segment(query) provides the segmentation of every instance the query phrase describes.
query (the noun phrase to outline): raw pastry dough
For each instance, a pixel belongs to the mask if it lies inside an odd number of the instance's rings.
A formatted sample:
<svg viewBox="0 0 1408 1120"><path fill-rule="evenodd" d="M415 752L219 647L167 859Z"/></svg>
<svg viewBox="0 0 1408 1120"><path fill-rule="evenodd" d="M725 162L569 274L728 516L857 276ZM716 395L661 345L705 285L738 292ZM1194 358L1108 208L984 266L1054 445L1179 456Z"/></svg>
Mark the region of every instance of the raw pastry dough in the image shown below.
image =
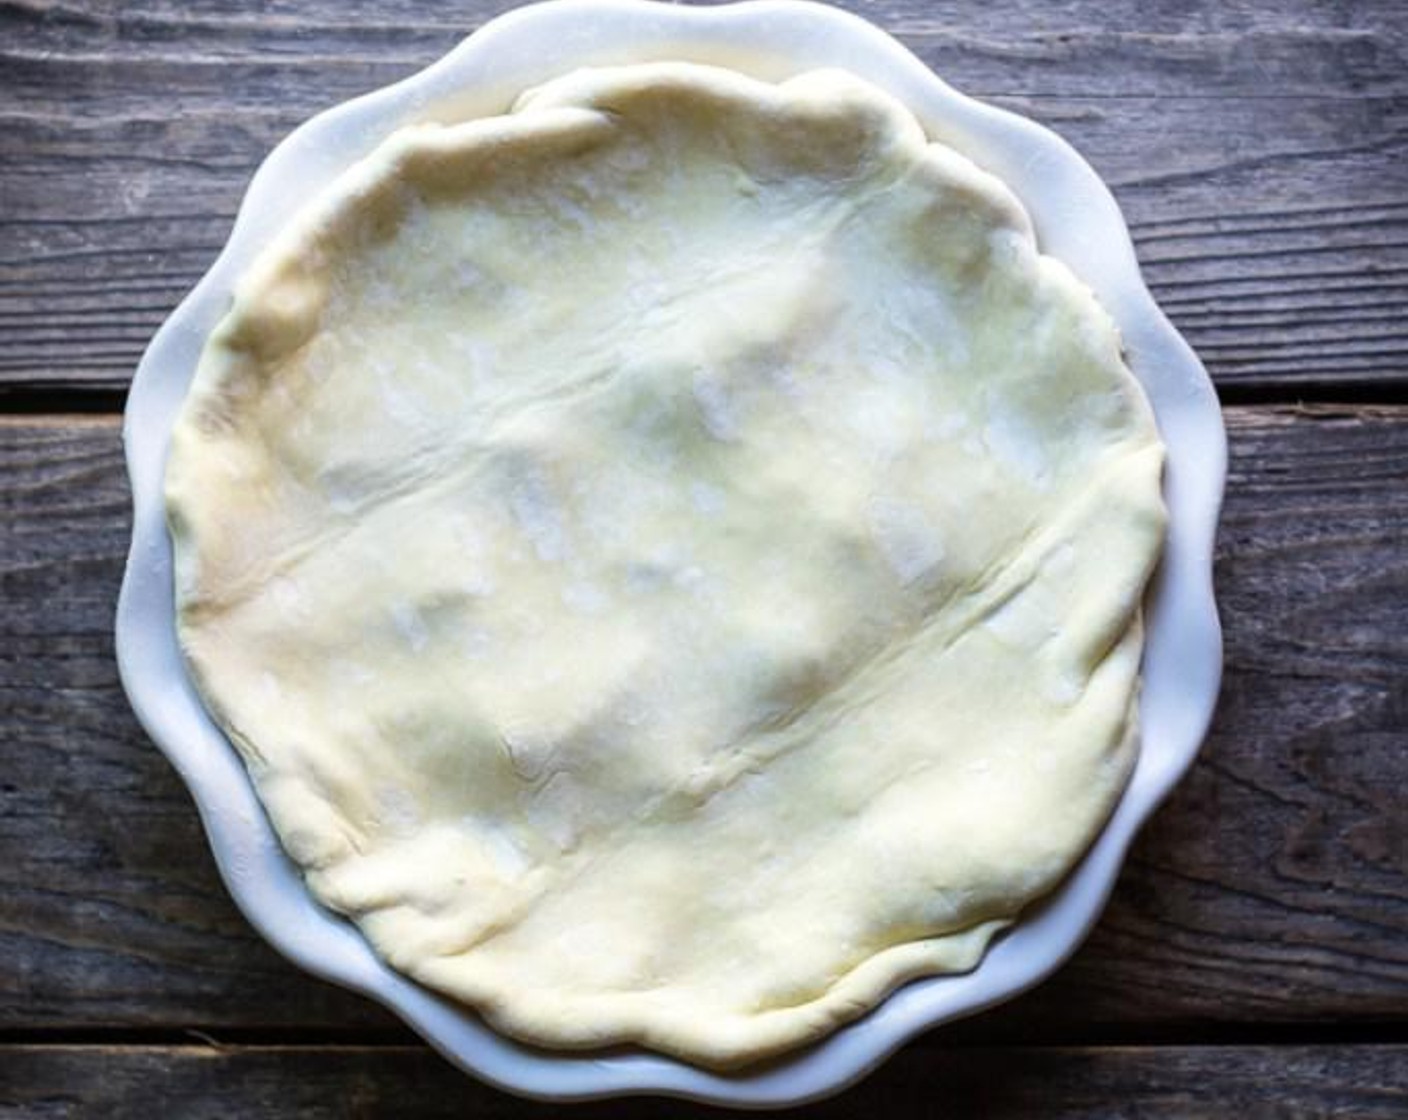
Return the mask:
<svg viewBox="0 0 1408 1120"><path fill-rule="evenodd" d="M167 479L182 645L207 704L243 755L276 829L318 898L354 919L394 967L473 1006L508 1035L559 1049L634 1041L710 1067L733 1067L806 1042L865 1012L905 978L972 968L992 935L1061 879L1104 824L1133 763L1141 594L1162 543L1161 443L1108 316L1064 267L1037 253L1027 217L1003 184L936 142L891 98L843 72L814 72L774 86L720 69L667 63L575 72L527 94L503 117L401 130L348 172L256 261L207 347L172 442Z"/></svg>

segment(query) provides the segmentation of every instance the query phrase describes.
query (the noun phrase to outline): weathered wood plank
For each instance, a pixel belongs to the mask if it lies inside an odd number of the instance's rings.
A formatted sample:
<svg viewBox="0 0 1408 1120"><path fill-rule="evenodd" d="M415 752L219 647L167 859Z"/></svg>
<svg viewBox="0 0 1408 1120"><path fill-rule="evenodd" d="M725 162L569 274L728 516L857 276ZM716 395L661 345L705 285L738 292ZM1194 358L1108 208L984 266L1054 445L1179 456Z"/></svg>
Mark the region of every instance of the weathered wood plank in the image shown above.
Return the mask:
<svg viewBox="0 0 1408 1120"><path fill-rule="evenodd" d="M1408 410L1228 410L1231 463L1215 578L1225 631L1226 676L1213 733L1196 767L1141 837L1114 904L1084 951L1054 984L1033 994L1032 1003L1059 1015L1062 1000L1083 1003L1092 1017L1150 1023L1170 1015L1217 1019L1315 1021L1311 1008L1327 1000L1351 1018L1403 1017L1408 1008L1408 812L1401 795L1408 773L1408 472Z"/></svg>
<svg viewBox="0 0 1408 1120"><path fill-rule="evenodd" d="M845 1118L878 1115L1064 1120L1173 1117L1236 1118L1307 1116L1401 1117L1408 1109L1408 1046L908 1049L854 1087L819 1105L776 1113L780 1117ZM312 1120L391 1116L411 1120L558 1116L562 1107L519 1100L471 1080L424 1048L192 1047L17 1047L0 1052L7 1068L0 1078L0 1114L36 1120L146 1120L158 1100L163 1114L194 1120L235 1116L248 1120L292 1116ZM718 1117L717 1110L680 1102L635 1099L575 1104L572 1115L583 1120L627 1120L657 1116Z"/></svg>
<svg viewBox="0 0 1408 1120"><path fill-rule="evenodd" d="M1153 12L1136 3L1017 4L956 8L913 0L885 0L853 6L896 33L956 86L1037 117L1069 137L1110 181L1130 217L1151 286L1223 385L1286 388L1354 384L1401 392L1408 382L1408 94L1404 23L1391 0L1353 5L1287 4L1271 10L1204 3ZM123 387L152 331L216 256L253 167L283 134L316 110L406 75L444 51L508 0L478 0L470 5L402 2L351 7L324 0L252 13L232 0L192 6L153 0L141 5L13 3L0 11L0 385Z"/></svg>
<svg viewBox="0 0 1408 1120"><path fill-rule="evenodd" d="M1085 949L1058 977L1015 1004L941 1036L1006 1041L1165 1037L1246 1022L1371 1024L1408 1015L1408 769L1408 408L1335 410L1231 409L1232 476L1218 559L1219 590L1227 629L1227 684L1216 729L1193 773L1141 837L1108 911ZM6 765L0 779L0 1026L18 1031L115 1027L345 1031L395 1030L389 1015L283 965L247 928L218 882L191 803L177 779L135 725L115 677L110 630L129 518L116 424L103 417L0 420L0 736Z"/></svg>
<svg viewBox="0 0 1408 1120"><path fill-rule="evenodd" d="M0 959L0 1026L56 1024L147 1024L205 1019L196 1007L216 1008L212 1022L386 1026L391 1021L365 1002L325 985L309 984L259 944L218 883L193 806L174 775L134 723L117 679L110 631L129 521L128 497L116 420L71 418L51 423L0 422L0 740L6 765L0 779Z"/></svg>
<svg viewBox="0 0 1408 1120"><path fill-rule="evenodd" d="M944 0L851 0L840 4L908 39L927 42L945 67L964 66L985 77L977 93L1050 92L1196 96L1379 93L1402 91L1401 54L1408 33L1394 0L1359 0L1353 5L1299 2L1225 5L1204 2L1152 5L1134 0L1073 0L1058 6L1035 0L977 7ZM229 60L270 64L414 65L429 52L443 52L476 25L517 5L517 0L384 0L373 7L344 5L335 0L277 0L254 7L236 0L205 0L199 5L163 0L29 0L0 7L6 56L18 61L34 58L136 59L146 63L200 66ZM74 94L110 89L99 74ZM227 91L227 97L265 97L256 87ZM1357 80L1347 89L1343 83L1348 73Z"/></svg>

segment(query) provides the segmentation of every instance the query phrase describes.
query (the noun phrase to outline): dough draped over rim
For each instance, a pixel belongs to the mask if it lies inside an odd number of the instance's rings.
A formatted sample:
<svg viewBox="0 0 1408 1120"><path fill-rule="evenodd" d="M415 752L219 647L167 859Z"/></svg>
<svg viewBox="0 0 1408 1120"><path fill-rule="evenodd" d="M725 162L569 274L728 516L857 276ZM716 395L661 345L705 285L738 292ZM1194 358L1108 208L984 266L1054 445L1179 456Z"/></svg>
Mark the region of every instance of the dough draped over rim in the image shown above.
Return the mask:
<svg viewBox="0 0 1408 1120"><path fill-rule="evenodd" d="M167 479L181 645L206 704L242 755L280 838L320 901L352 918L394 968L471 1005L507 1035L556 1049L634 1042L709 1067L732 1068L808 1042L861 1015L907 978L971 969L995 934L1059 882L1101 830L1135 757L1141 597L1162 543L1161 443L1109 317L1064 266L1039 254L1027 216L1004 185L925 133L901 105L856 77L826 70L772 85L712 67L655 64L575 72L527 93L502 117L399 130L325 192L257 258L206 348L172 440Z"/></svg>

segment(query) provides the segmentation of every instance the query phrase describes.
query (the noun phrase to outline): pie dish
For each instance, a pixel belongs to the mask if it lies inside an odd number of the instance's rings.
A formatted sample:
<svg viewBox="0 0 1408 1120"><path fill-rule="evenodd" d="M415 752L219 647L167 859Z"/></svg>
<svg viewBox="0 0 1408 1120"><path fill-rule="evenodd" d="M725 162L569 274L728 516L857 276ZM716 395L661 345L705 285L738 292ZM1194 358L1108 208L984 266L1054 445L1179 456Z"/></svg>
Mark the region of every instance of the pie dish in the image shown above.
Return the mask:
<svg viewBox="0 0 1408 1120"><path fill-rule="evenodd" d="M534 27L534 21L571 18L562 14L562 9L531 9L497 22L473 38L454 55L425 74L382 95L375 95L315 122L289 140L272 158L253 186L227 253L201 288L210 289L204 299L206 320L198 324L195 307L201 303L202 290L198 290L158 338L144 361L129 413L129 445L138 508L138 526L134 537L134 564L131 566L120 611L120 651L124 673L140 715L186 773L204 813L210 833L233 890L257 923L268 931L267 920L279 905L268 905L268 884L251 884L241 875L241 862L220 839L243 831L247 851L250 840L264 846L257 856L265 865L265 872L274 871L281 876L282 904L304 906L304 919L296 919L294 926L284 925L272 933L276 944L282 941L285 948L294 932L327 939L338 937L345 948L338 962L335 956L328 956L323 947L319 947L320 967L316 969L357 986L376 990L448 1054L477 1071L514 1087L559 1095L609 1091L624 1086L679 1091L719 1100L749 1101L755 1103L796 1099L835 1087L863 1069L867 1061L872 1061L902 1037L903 1031L896 1033L892 1022L887 1032L880 1024L895 1017L893 1008L904 1005L907 1002L913 1003L917 999L922 1010L918 1022L923 1023L925 1014L929 1023L1007 994L1040 976L1043 958L1047 969L1066 952L1091 918L1117 861L1123 843L1138 819L1138 811L1129 808L1142 786L1145 788L1143 811L1145 812L1178 771L1190 759L1203 725L1195 719L1190 727L1185 719L1171 719L1162 726L1151 721L1151 715L1162 715L1162 709L1159 707L1159 651L1175 636L1194 643L1203 642L1205 658L1200 663L1206 682L1206 667L1212 668L1205 708L1210 708L1211 696L1216 691L1216 617L1211 612L1211 597L1206 585L1206 550L1209 542L1209 536L1215 518L1218 478L1214 468L1211 489L1204 489L1200 497L1205 523L1180 523L1178 500L1180 480L1173 441L1169 439L1170 419L1174 429L1181 417L1187 426L1212 440L1213 468L1217 467L1216 457L1220 453L1220 425L1217 424L1215 408L1209 421L1206 405L1210 395L1205 380L1199 381L1202 372L1150 306L1139 307L1140 298L1147 303L1147 296L1139 286L1132 296L1128 288L1111 287L1111 280L1096 267L1093 275L1090 269L1082 270L1082 267L1104 263L1105 271L1118 275L1120 263L1132 270L1132 257L1127 252L1127 239L1124 241L1125 259L1121 261L1118 253L1111 255L1107 245L1099 263L1077 259L1068 261L1086 283L1094 287L1123 329L1131 363L1151 396L1171 452L1166 491L1173 518L1168 552L1151 609L1151 634L1146 660L1146 691L1142 703L1141 715L1144 723L1144 746L1127 792L1107 827L1085 861L1048 904L1024 918L1010 935L993 949L988 958L973 973L909 986L894 996L870 1019L862 1021L801 1055L757 1073L745 1071L727 1076L710 1073L640 1054L613 1056L604 1060L618 1077L626 1077L612 1084L612 1078L598 1076L603 1060L531 1055L519 1048L516 1055L524 1062L537 1066L535 1074L550 1066L557 1076L553 1079L524 1078L521 1074L527 1068L525 1065L497 1060L505 1048L507 1053L514 1053L516 1047L485 1032L472 1017L456 1007L447 1007L379 966L375 958L367 959L365 944L359 942L356 937L325 914L317 911L276 848L268 847L276 842L268 834L268 826L258 812L257 802L246 801L242 813L231 813L231 790L222 791L220 801L213 807L201 796L208 783L194 770L215 763L217 757L207 753L187 754L186 743L174 748L171 739L163 737L162 731L174 730L168 717L180 715L195 721L208 737L220 738L199 709L188 682L176 698L186 710L172 713L170 695L161 698L167 702L156 712L151 705L152 693L134 679L133 666L140 661L142 670L153 667L152 649L134 649L140 643L133 640L132 627L128 624L134 610L134 603L140 604L143 576L148 585L145 589L148 596L162 589L150 587L153 571L139 562L139 553L143 550L143 481L151 476L143 475L138 461L140 456L136 434L142 397L139 394L157 376L148 373L149 368L173 368L163 360L163 351L175 352L176 346L169 337L178 335L180 326L195 327L184 340L187 347L184 355L175 354L174 365L178 371L181 360L190 363L180 372L172 371L166 387L164 433L170 439L173 397L179 400L193 364L191 346L198 351L204 344L212 326L209 311L215 311L218 317L224 299L228 299L228 280L222 293L216 281L221 278L222 267L232 259L238 260L244 247L242 265L247 266L260 245L261 238L247 236L246 215L251 215L254 222L270 222L270 215L264 204L270 200L266 189L264 197L261 199L261 186L266 186L282 162L285 164L302 152L306 157L313 153L328 155L327 149L310 143L309 136L315 135L321 127L345 140L355 135L355 141L338 152L339 159L327 159L318 166L332 175L376 146L376 142L396 126L410 124L422 120L457 119L484 116L504 110L504 97L539 83L531 79L552 78L554 69L558 74L576 68L570 63L600 65L620 61L647 62L652 56L652 43L655 50L663 51L667 45L670 58L707 63L725 62L737 70L746 70L764 78L789 77L799 71L815 69L816 65L835 64L827 49L845 54L846 68L882 85L891 84L891 92L900 95L902 103L918 116L930 136L941 136L962 151L964 140L970 139L959 126L964 114L957 110L965 107L969 116L976 111L925 74L922 80L914 78L916 88L912 92L893 88L897 57L911 70L915 67L898 48L872 30L858 30L859 26L855 20L809 6L769 5L754 7L752 5L731 12L720 11L709 19L698 18L705 13L663 12L648 5L597 9L599 17L590 25L597 34L606 37L584 45L578 38L551 37L541 23ZM701 1042L686 1031L683 1043L679 1041L680 1035L653 1028L609 1030L600 1035L584 1034L577 1027L562 1031L564 1016L558 1015L552 1025L559 1030L540 1029L541 1016L525 1028L523 1024L533 1018L505 1014L506 1025L514 1034L559 1045L587 1045L592 1043L640 1039L698 1060L726 1066L740 1053L735 1042L719 1043L717 1037L710 1042ZM198 506L194 502L180 500L182 479L196 479L198 491L226 496L225 506L238 506L241 494L263 492L259 485L241 490L237 485L221 490L219 486L211 486L210 474L193 473L184 466L191 460L185 449L192 444L191 431L199 429L206 435L214 432L217 436L225 426L236 426L230 393L224 397L206 392L210 380L203 372L197 399L215 402L215 407L205 407L203 412L199 413L202 424L179 429L172 462L183 467L176 474L177 498L172 508L177 512L178 542L187 534L188 521L199 526ZM913 526L933 510L913 512L915 507L892 502L885 498L887 512L880 518L879 546L871 552L891 560L892 574L898 575L901 583L925 582L935 559L926 553L928 544ZM233 710L238 718L225 720L227 728L236 726L241 719L254 718L248 714L261 706L248 698L241 704L224 702L249 683L246 678L225 669L220 658L211 653L219 643L208 643L203 647L193 641L194 648L205 648L206 655L195 657L195 664L209 699L213 694L222 715L228 717ZM289 333L298 334L299 298L265 301L262 322L274 324L262 333L257 332L251 337L249 323L257 317L247 312L243 323L223 324L214 337L218 340L235 332L243 341L244 353L276 346ZM797 29L806 28L812 35L835 20L834 26L841 38L825 43L810 41L805 44L805 50L790 56L782 52L765 61L766 51L760 50L759 33L770 28L773 34L790 20ZM1204 550L1200 565L1193 565L1186 586L1189 604L1182 617L1185 625L1180 629L1178 617L1164 623L1167 606L1169 580L1180 568L1179 548L1187 549L1186 539L1190 533L1195 545L1201 545ZM712 382L703 386L695 378L695 396L705 415L705 425L721 444L737 443L734 432L721 430L738 426L732 407L719 401L720 390ZM285 729L295 739L306 742L308 736L302 728L296 728L295 708L287 703L265 704L275 723L260 733L258 745L236 736L244 750L262 764L264 761L260 745L278 742ZM335 828L325 830L297 843L289 845L303 864L317 873L312 880L322 896L328 898L326 879L321 877L327 866L326 853L332 835L340 835ZM514 72L520 61L533 55L525 50L509 50L514 36L519 36L523 43L544 35L543 41L570 41L573 48L566 58L543 59L540 51L532 65L540 69L552 65L553 70L535 73ZM565 550L561 526L547 525L554 529L553 541L544 540L545 529L540 509L533 517L518 518L527 523L520 526L536 551L538 560L561 560ZM201 582L202 568L191 569L188 552L181 564L179 586L186 606L194 601L203 609L220 595L207 592L204 599L190 600L188 592L192 586L216 587L216 592L228 592L240 583L239 572L216 586ZM546 956L528 957L529 968L495 968L492 973L505 976L522 991L532 990L535 977L545 969ZM453 973L413 967L410 970L438 987L460 992L466 973L456 969ZM1183 384L1178 386L1174 404L1183 403L1182 411L1171 416L1160 408L1160 378L1183 376ZM1123 725L1116 723L1107 734L1117 758L1125 759L1111 770L1112 796L1130 758L1127 750L1117 750L1124 738ZM169 557L161 555L162 539L145 541L148 550L155 548L158 559L166 562L166 603L158 604L162 609L167 630L161 637L169 642L172 607L170 601ZM417 646L432 641L423 619L420 620L420 626L412 625L416 618L400 626L402 638ZM1028 465L1034 451L1042 450L1040 435L1031 435L1028 427L1019 426L1027 438L1019 439L1018 460ZM985 150L980 143L968 152L993 170L1002 171L1001 145ZM285 842L288 843L293 815L280 808L282 803L277 795L269 802L268 790L266 789L266 802L270 803L275 819L284 830ZM289 237L288 215L276 215L278 221L265 226L264 243L276 242L279 237ZM1024 197L1026 204L1035 214L1045 250L1056 250L1059 256L1060 247L1051 244L1042 225L1041 198ZM1171 728L1183 731L1185 740L1183 752L1173 758L1161 741ZM756 1056L782 1048L766 1042L759 1044L756 1037L746 1036L741 1053ZM857 65L855 48L869 42L876 52L874 72L868 72L865 65ZM1098 538L1103 521L1083 523L1068 541ZM621 78L585 79L589 83L597 81L596 95L600 95L602 87L618 99L621 96ZM680 37L681 20L676 17L683 17L683 25L696 24L698 43L694 47L683 46ZM582 104L581 98L563 95L553 84L546 99L576 107ZM506 492L513 498L508 504L516 510L524 485L521 478L511 480ZM1002 961L1008 946L1027 942L1026 950L1015 958L1009 953L1006 967L993 969L993 963ZM1097 827L1109 803L1100 804L1098 799L1088 823L1076 829ZM513 1003L514 992L496 993L488 1002L496 1008ZM393 956L404 941L381 937L375 931L372 936L385 950L390 946ZM349 123L346 119L338 127L337 116L350 117L359 108L363 127L357 130L346 127ZM675 1023L691 1019L688 1000L669 1015ZM349 896L332 892L332 900L340 909L361 913L362 908L355 903L349 905L340 900ZM232 453L221 452L222 461L247 461L246 449L236 448ZM433 140L421 139L421 147L441 145L435 150L442 157L447 149L441 143L446 137L437 134ZM1201 417L1188 403L1190 387L1195 393L1201 393L1203 406ZM340 483L336 501L357 503L358 494L346 492L346 486ZM901 812L896 819L901 832L920 818ZM1129 625L1129 607L1120 608L1116 635ZM1140 365L1143 354L1165 358L1166 366ZM814 671L827 673L829 662L825 656L809 657L817 666ZM189 611L183 617L186 619L186 637L199 638L200 630L191 626ZM841 634L845 647L864 646L865 640ZM283 260L317 259L318 253L287 254ZM931 101L942 99L939 112L926 111L925 92ZM408 933L411 939L424 942L428 936L422 927ZM300 809L306 819L312 803L308 797L301 795ZM1098 210L1098 204L1109 205L1108 196L1095 192L1092 204ZM1111 502L1111 495L1119 495L1125 492L1124 486L1104 496L1104 508L1120 502ZM1082 881L1087 882L1084 900L1090 909L1081 912L1079 901ZM163 667L182 677L179 659L174 664L169 659ZM239 679L239 686L220 693L220 682ZM693 992L694 1007L702 1006L703 990L697 987ZM662 868L671 880L679 877L679 866ZM525 438L531 446L532 434L515 436L515 447L521 447ZM611 28L615 26L622 40L615 44L609 42ZM1092 867L1100 867L1102 850L1105 850L1104 875L1092 872ZM713 95L726 87L720 78L709 79L714 82ZM1199 618L1192 609L1199 604L1198 595L1207 609ZM807 83L806 77L777 88L801 87ZM1137 652L1137 621L1131 627L1134 644L1128 648ZM1185 681L1189 677L1189 668L1183 664L1175 667ZM1054 922L1057 929L1042 939L1043 927ZM447 77L456 63L462 69L453 82ZM1064 165L1069 170L1088 173L1080 163ZM1070 211L1065 212L1065 229L1080 225L1080 223L1070 221ZM578 614L596 613L582 600ZM542 738L541 729L529 729L528 739ZM408 628L420 634L420 644L404 633ZM561 814L545 827L553 835L554 824L561 825ZM634 1083L629 1080L633 1072L638 1077L649 1071L649 1080L636 1080ZM540 493L529 503L536 511L542 504ZM378 114L371 111L380 97L385 108ZM1142 584L1143 575L1139 573L1133 585L1135 595ZM287 729L277 726L282 711L287 716ZM1131 469L1127 462L1116 473L1127 477ZM425 913L444 909L443 899L431 907ZM829 386L837 393L846 392L844 383ZM451 1023L428 1021L427 1017L434 1019L449 1015ZM1065 414L1059 409L1047 409L1047 417ZM764 707L773 702L770 694L759 699ZM279 608L278 594L264 597ZM812 1063L825 1060L826 1075L819 1074L821 1067ZM266 675L278 689L279 674ZM1053 167L1046 168L1048 178L1060 180L1060 174L1051 174ZM337 586L337 580L322 580L320 586ZM825 471L813 468L809 474L818 479ZM724 487L725 498L716 498L716 502L726 504L726 497L733 493ZM239 264L222 268L227 273L240 270ZM317 624L310 618L305 629L317 630ZM279 777L276 765L263 772ZM224 747L223 763L230 763L228 747ZM563 917L575 923L576 916L569 910ZM399 913L405 911L404 899L394 907ZM850 1053L850 1060L836 1064L838 1057ZM224 633L228 619L222 618L218 630ZM679 728L671 730L671 740L680 738ZM367 127L367 117L376 118L374 127ZM584 6L574 4L571 11L581 13ZM378 919L375 929L382 930L387 924ZM1120 839L1121 819L1129 821L1123 828L1123 839ZM710 1015L695 1015L707 1025ZM836 99L835 88L828 89L827 96ZM361 882L365 877L354 872L352 879ZM699 80L695 74L694 94L698 94ZM903 977L903 967L889 981ZM266 623L257 621L254 629L261 630ZM732 786L732 779L724 781L720 788ZM563 843L564 850L569 850L575 841ZM1000 908L993 912L997 917L1007 913ZM1060 918L1052 917L1067 912L1063 926ZM586 974L592 970L585 964L579 969ZM267 258L261 257L259 267L255 268L257 274ZM1201 448L1206 464L1207 442ZM477 991L476 982L468 982L471 991ZM1124 649L1128 642L1117 643L1116 649ZM1010 447L1012 440L1004 437L1003 444ZM1059 173L1063 165L1058 162L1053 168ZM1057 146L1062 158L1070 155ZM816 264L807 261L809 268L802 269L800 275ZM307 284L296 289L299 294L307 289ZM295 415L301 415L296 407L288 410ZM242 518L240 524L258 524ZM805 1035L806 1038L816 1037L816 1030ZM396 814L381 812L380 819ZM1186 713L1186 692L1181 716ZM340 890L347 891L346 876ZM418 134L422 138L429 136L423 129ZM981 119L989 110L977 111ZM794 717L782 710L785 720ZM1152 749L1158 752L1152 760L1149 758ZM1085 845L1083 841L1076 845L1075 852ZM964 996L968 997L969 1008L964 1007ZM965 656L962 662L969 663L973 658ZM443 599L443 589L434 594ZM142 636L150 641L153 637L151 633ZM892 818L887 823L893 827L897 824ZM244 305L244 294L236 308ZM1123 239L1122 227L1115 227ZM641 717L647 724L653 717ZM783 763L791 765L789 759L794 756L788 756ZM471 782L478 789L483 782ZM248 797L248 783L242 793ZM1128 655L1119 660L1128 664ZM1192 619L1191 633L1186 623ZM514 756L512 744L507 754ZM1122 300L1133 308L1119 305ZM750 755L756 762L757 750ZM561 442L562 434L557 432L557 441ZM808 1081L807 1068L813 1070ZM1030 145L1027 145L1028 160L1030 160ZM744 43L749 44L746 51L741 48ZM601 71L604 74L614 74L615 71ZM247 471L239 479L247 480ZM1080 915L1073 925L1073 915ZM357 969L347 968L355 962ZM1020 901L1026 901L1031 895L1024 896ZM898 661L888 657L889 664ZM507 65L500 64L502 60L509 60ZM1010 675L1006 670L997 675ZM1142 322L1138 313L1145 313ZM307 171L306 162L300 170ZM436 520L422 517L420 521ZM1152 460L1157 471L1157 459ZM1060 464L1054 469L1060 474ZM534 494L543 489L540 484ZM158 448L159 456L165 447ZM652 841L658 845L660 837ZM854 993L847 997L854 1001ZM845 90L844 83L837 87Z"/></svg>

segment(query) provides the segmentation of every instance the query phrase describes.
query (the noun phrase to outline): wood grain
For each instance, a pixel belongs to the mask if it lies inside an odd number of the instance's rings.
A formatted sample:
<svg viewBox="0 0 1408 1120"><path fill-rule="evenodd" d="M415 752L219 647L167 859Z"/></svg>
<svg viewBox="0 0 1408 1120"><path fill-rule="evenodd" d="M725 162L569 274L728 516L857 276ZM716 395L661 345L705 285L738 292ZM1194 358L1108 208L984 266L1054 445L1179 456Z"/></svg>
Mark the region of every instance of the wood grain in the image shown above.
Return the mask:
<svg viewBox="0 0 1408 1120"><path fill-rule="evenodd" d="M1397 1L1263 5L1101 3L966 5L908 0L854 1L851 6L889 29L957 87L1042 120L1074 142L1113 186L1129 218L1152 289L1225 388L1294 395L1339 387L1394 400L1408 385L1408 33ZM253 168L286 131L319 109L405 76L436 57L509 2L422 3L405 0L350 6L331 0L268 4L256 11L237 1L93 3L6 3L0 10L0 388L121 390L154 329L215 258Z"/></svg>
<svg viewBox="0 0 1408 1120"><path fill-rule="evenodd" d="M1029 996L940 1037L972 1041L1193 1040L1248 1024L1358 1027L1402 1020L1408 1008L1408 821L1401 797L1408 775L1408 408L1231 409L1232 474L1216 569L1228 643L1226 686L1216 728L1195 770L1145 831L1094 936L1068 967ZM134 723L112 666L111 617L129 525L117 423L104 417L0 420L0 731L7 763L0 785L0 958L0 1028L19 1034L108 1029L163 1030L174 1024L216 1032L311 1032L328 1039L367 1029L402 1038L388 1014L282 964L245 925L217 880L193 807L180 782Z"/></svg>
<svg viewBox="0 0 1408 1120"><path fill-rule="evenodd" d="M1408 684L1408 407L1290 407L1299 398L1408 403L1408 20L1398 0L1217 2L842 0L892 32L958 88L1043 121L1072 141L1116 190L1156 297L1206 361L1226 399L1274 405L1227 410L1233 461L1216 568L1228 650L1224 693L1214 732L1193 771L1144 831L1092 938L1056 978L1008 1006L918 1039L858 1087L810 1114L1035 1117L1408 1115ZM262 944L224 893L186 790L134 721L116 677L110 629L130 521L116 416L3 414L14 409L111 409L154 330L220 251L249 175L281 136L319 110L412 73L515 0L197 0L0 0L0 774L0 1117L403 1117L548 1115L459 1075L374 1004L299 973ZM634 1101L579 1106L584 1117L707 1114L691 1106Z"/></svg>
<svg viewBox="0 0 1408 1120"><path fill-rule="evenodd" d="M1363 1120L1402 1117L1408 1109L1408 1046L1300 1047L1008 1048L903 1051L853 1089L816 1106L777 1113L780 1118L882 1116L985 1117L1003 1120L1118 1120L1122 1118L1190 1117L1239 1119L1350 1116ZM191 1047L25 1047L12 1049L0 1081L0 1115L40 1120L147 1120L156 1101L164 1114L191 1120L288 1116L324 1120L386 1116L414 1120L561 1116L561 1106L534 1104L512 1098L462 1076L426 1048ZM653 1116L719 1117L718 1110L677 1102L633 1100L573 1105L572 1115L583 1120L640 1120Z"/></svg>

